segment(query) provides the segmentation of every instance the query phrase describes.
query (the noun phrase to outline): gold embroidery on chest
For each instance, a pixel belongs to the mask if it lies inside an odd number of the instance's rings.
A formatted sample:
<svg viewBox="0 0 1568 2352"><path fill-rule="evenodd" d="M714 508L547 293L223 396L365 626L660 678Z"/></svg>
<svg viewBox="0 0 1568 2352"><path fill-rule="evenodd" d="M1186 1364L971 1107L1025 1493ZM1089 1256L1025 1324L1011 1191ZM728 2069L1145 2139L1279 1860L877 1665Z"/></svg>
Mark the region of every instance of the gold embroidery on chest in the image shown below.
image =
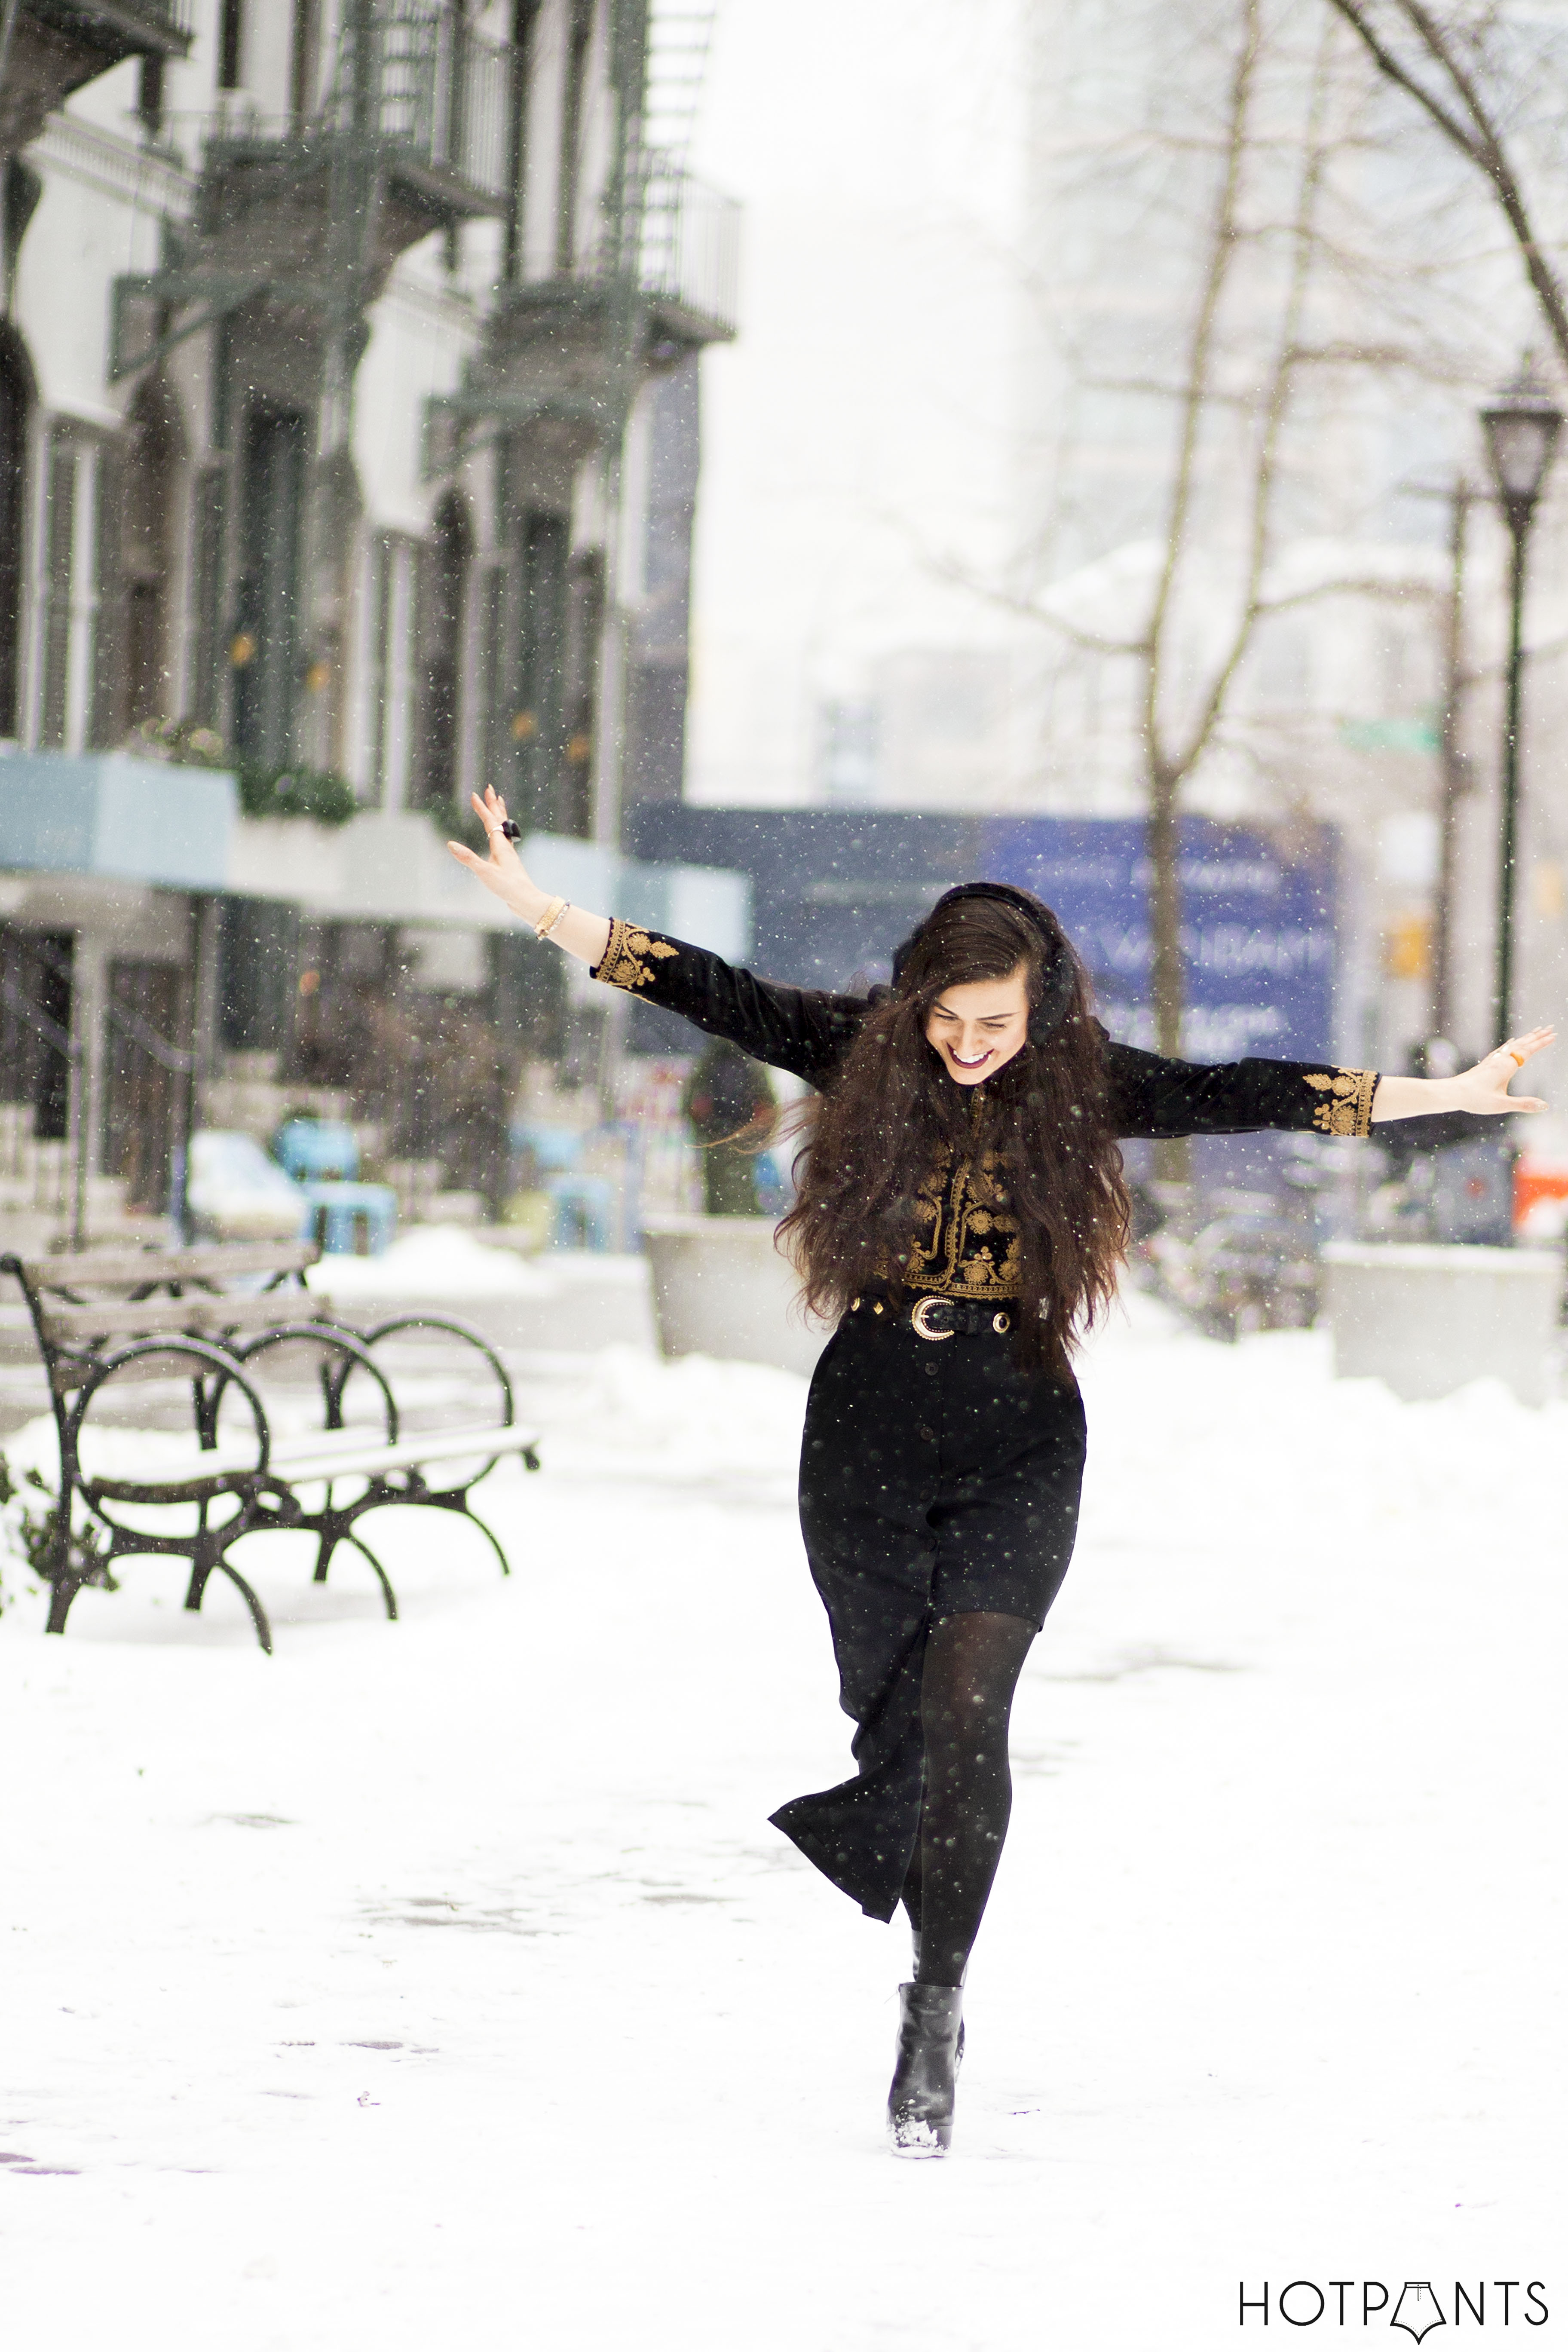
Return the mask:
<svg viewBox="0 0 1568 2352"><path fill-rule="evenodd" d="M629 991L651 986L657 975L650 959L662 960L679 955L678 947L616 918L612 919L609 943L594 976L603 982Z"/></svg>
<svg viewBox="0 0 1568 2352"><path fill-rule="evenodd" d="M994 1297L1016 1295L1021 1277L1021 1249L1016 1219L1007 1211L1005 1192L995 1173L995 1155L987 1153L978 1163L963 1160L953 1169L947 1158L919 1190L919 1238L911 1251L905 1277L910 1286L947 1295Z"/></svg>

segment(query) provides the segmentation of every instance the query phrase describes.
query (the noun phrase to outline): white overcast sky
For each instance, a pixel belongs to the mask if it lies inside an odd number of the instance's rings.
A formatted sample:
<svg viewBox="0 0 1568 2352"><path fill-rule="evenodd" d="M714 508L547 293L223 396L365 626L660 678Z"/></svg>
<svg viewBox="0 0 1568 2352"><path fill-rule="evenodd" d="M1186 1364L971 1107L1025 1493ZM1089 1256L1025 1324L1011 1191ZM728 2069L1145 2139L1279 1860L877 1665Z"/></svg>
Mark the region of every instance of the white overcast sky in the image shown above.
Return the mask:
<svg viewBox="0 0 1568 2352"><path fill-rule="evenodd" d="M742 324L739 341L703 360L704 451L699 516L689 790L700 799L778 803L811 794L816 709L822 698L858 690L867 660L883 650L993 642L1002 625L980 598L940 580L937 564L953 556L984 572L1005 546L1009 488L1022 99L1015 32L1020 0L721 0L692 163L700 175L742 200Z"/></svg>

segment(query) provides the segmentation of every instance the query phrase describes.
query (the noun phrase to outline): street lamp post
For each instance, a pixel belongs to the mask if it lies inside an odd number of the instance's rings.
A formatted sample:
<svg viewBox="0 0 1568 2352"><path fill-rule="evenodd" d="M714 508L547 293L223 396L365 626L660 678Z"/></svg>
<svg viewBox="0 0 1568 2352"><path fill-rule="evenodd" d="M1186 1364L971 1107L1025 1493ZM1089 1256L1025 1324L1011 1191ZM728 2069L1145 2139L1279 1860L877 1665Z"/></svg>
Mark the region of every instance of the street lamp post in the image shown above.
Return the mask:
<svg viewBox="0 0 1568 2352"><path fill-rule="evenodd" d="M1520 741L1522 671L1522 616L1528 536L1563 416L1527 356L1515 381L1500 393L1481 415L1490 467L1511 541L1510 621L1502 751L1494 1018L1494 1037L1500 1044L1510 1034L1513 968L1513 922L1520 793Z"/></svg>

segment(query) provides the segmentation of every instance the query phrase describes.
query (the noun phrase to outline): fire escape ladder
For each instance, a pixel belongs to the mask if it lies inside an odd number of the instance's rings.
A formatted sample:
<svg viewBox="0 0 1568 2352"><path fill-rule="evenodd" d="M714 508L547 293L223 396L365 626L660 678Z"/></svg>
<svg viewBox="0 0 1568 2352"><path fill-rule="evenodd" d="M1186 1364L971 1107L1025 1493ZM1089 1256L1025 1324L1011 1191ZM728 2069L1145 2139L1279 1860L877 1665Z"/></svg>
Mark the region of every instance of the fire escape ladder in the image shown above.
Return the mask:
<svg viewBox="0 0 1568 2352"><path fill-rule="evenodd" d="M685 167L705 77L717 0L650 0L647 38L647 78L642 125L643 146L663 156L673 169Z"/></svg>

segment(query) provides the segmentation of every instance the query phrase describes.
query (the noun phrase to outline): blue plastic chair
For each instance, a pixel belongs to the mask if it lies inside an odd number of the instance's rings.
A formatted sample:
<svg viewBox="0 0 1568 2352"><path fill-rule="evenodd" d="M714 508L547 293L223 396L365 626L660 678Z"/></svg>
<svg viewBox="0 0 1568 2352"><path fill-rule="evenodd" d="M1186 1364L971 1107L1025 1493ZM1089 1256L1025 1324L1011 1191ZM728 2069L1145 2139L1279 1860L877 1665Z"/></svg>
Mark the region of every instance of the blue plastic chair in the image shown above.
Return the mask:
<svg viewBox="0 0 1568 2352"><path fill-rule="evenodd" d="M395 1239L396 1222L396 1195L391 1187L365 1182L323 1181L304 1183L301 1188L309 1204L307 1238L320 1238L324 1253L348 1255L355 1253L359 1221L363 1219L368 1255L382 1255Z"/></svg>
<svg viewBox="0 0 1568 2352"><path fill-rule="evenodd" d="M275 1139L275 1157L300 1186L307 1203L303 1238L319 1240L326 1255L354 1253L360 1220L363 1219L367 1253L378 1256L390 1246L396 1230L396 1195L389 1186L358 1181L359 1145L352 1128L342 1122L300 1118L287 1121Z"/></svg>
<svg viewBox="0 0 1568 2352"><path fill-rule="evenodd" d="M576 1168L586 1136L580 1129L520 1119L510 1127L510 1139L515 1149L529 1150L541 1174L546 1177L566 1173Z"/></svg>
<svg viewBox="0 0 1568 2352"><path fill-rule="evenodd" d="M607 1178L592 1174L566 1173L548 1177L545 1187L554 1203L551 1240L552 1247L608 1252L611 1248L616 1189Z"/></svg>
<svg viewBox="0 0 1568 2352"><path fill-rule="evenodd" d="M360 1160L358 1141L352 1128L343 1122L302 1118L287 1120L274 1141L274 1157L295 1180L336 1180L352 1181L358 1178Z"/></svg>

